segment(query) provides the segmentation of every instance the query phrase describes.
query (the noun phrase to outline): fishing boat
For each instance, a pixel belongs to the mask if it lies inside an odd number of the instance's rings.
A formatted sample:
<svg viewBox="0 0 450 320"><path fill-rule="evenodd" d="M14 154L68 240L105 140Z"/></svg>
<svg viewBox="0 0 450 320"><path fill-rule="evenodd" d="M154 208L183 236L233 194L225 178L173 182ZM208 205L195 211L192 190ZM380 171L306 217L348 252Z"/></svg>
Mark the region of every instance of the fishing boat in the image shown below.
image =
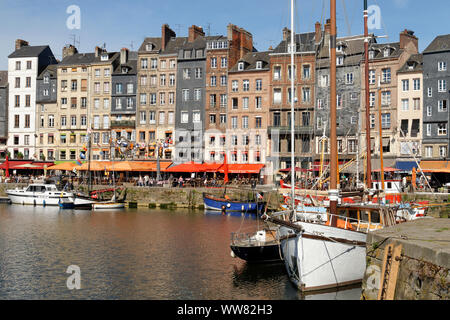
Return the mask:
<svg viewBox="0 0 450 320"><path fill-rule="evenodd" d="M205 193L203 193L203 198L205 209L210 210L226 212L235 212L256 213L262 213L265 207L265 202L261 201L247 201L233 200L227 197L221 197Z"/></svg>
<svg viewBox="0 0 450 320"><path fill-rule="evenodd" d="M10 189L6 191L8 197L13 204L48 206L58 206L61 200L66 201L73 201L73 194L68 192L58 190L57 186L54 184L37 184L31 184L24 188L20 189L18 188L14 189Z"/></svg>
<svg viewBox="0 0 450 320"><path fill-rule="evenodd" d="M242 233L232 233L231 238L231 253L232 257L237 257L250 263L265 263L282 262L282 254L280 246L280 242L277 236L277 228L267 228L258 231L253 235Z"/></svg>
<svg viewBox="0 0 450 320"><path fill-rule="evenodd" d="M125 204L124 203L110 202L96 202L92 204L92 209L95 210L102 210L119 209L123 209L125 208Z"/></svg>

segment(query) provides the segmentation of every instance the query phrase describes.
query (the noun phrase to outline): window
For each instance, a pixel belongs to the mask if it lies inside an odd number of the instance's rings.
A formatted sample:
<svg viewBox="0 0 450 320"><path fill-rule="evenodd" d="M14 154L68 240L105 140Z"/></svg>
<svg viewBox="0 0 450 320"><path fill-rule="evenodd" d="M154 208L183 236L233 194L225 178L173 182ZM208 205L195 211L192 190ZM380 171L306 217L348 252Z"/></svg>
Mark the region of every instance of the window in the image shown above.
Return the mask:
<svg viewBox="0 0 450 320"><path fill-rule="evenodd" d="M255 84L255 90L258 91L262 91L262 79L256 79Z"/></svg>
<svg viewBox="0 0 450 320"><path fill-rule="evenodd" d="M159 124L165 124L165 112L161 111L160 113L159 111Z"/></svg>
<svg viewBox="0 0 450 320"><path fill-rule="evenodd" d="M433 147L431 146L426 146L425 149L425 157L430 158L432 158L433 154Z"/></svg>
<svg viewBox="0 0 450 320"><path fill-rule="evenodd" d="M427 89L428 97L432 97L432 91L433 91L431 87L430 87Z"/></svg>
<svg viewBox="0 0 450 320"><path fill-rule="evenodd" d="M25 116L25 126L23 127L27 128L30 128L30 116L31 115L27 114ZM50 128L50 125L49 126Z"/></svg>
<svg viewBox="0 0 450 320"><path fill-rule="evenodd" d="M211 76L210 81L210 83L211 87L215 87L217 84L217 77L215 76Z"/></svg>
<svg viewBox="0 0 450 320"><path fill-rule="evenodd" d="M374 114L370 114L370 127L371 129L375 128L375 116Z"/></svg>
<svg viewBox="0 0 450 320"><path fill-rule="evenodd" d="M321 77L320 86L323 87L328 87L329 85L329 76L327 75L322 75Z"/></svg>
<svg viewBox="0 0 450 320"><path fill-rule="evenodd" d="M302 88L302 101L305 102L310 102L310 88Z"/></svg>
<svg viewBox="0 0 450 320"><path fill-rule="evenodd" d="M164 92L163 92L161 93L160 94L160 105L165 105L165 96L166 96Z"/></svg>
<svg viewBox="0 0 450 320"><path fill-rule="evenodd" d="M446 112L447 110L447 100L439 100L438 103L438 111L441 112Z"/></svg>
<svg viewBox="0 0 450 320"><path fill-rule="evenodd" d="M175 93L173 92L169 92L169 104L172 105L174 104L175 98Z"/></svg>
<svg viewBox="0 0 450 320"><path fill-rule="evenodd" d="M256 116L255 119L255 128L262 128L262 117L258 116Z"/></svg>
<svg viewBox="0 0 450 320"><path fill-rule="evenodd" d="M86 126L87 124L87 116L85 115L81 115L81 126Z"/></svg>
<svg viewBox="0 0 450 320"><path fill-rule="evenodd" d="M109 129L109 117L108 115L104 115L103 118L103 129Z"/></svg>
<svg viewBox="0 0 450 320"><path fill-rule="evenodd" d="M375 92L370 92L369 95L369 101L370 107L374 107L375 105L375 98L376 100Z"/></svg>
<svg viewBox="0 0 450 320"><path fill-rule="evenodd" d="M372 85L376 83L376 71L374 70L369 70L369 84L373 84Z"/></svg>
<svg viewBox="0 0 450 320"><path fill-rule="evenodd" d="M409 81L408 79L406 80L402 80L402 91L404 92L409 91Z"/></svg>
<svg viewBox="0 0 450 320"><path fill-rule="evenodd" d="M277 127L281 125L281 113L277 112L276 111L273 115L273 126Z"/></svg>
<svg viewBox="0 0 450 320"><path fill-rule="evenodd" d="M382 83L390 83L391 81L391 69L389 68L384 68L386 69L382 69Z"/></svg>
<svg viewBox="0 0 450 320"><path fill-rule="evenodd" d="M175 86L175 74L170 74L169 77L169 86Z"/></svg>
<svg viewBox="0 0 450 320"><path fill-rule="evenodd" d="M231 123L232 129L237 129L237 125L238 121L236 120L238 120L237 116L233 116L232 118L231 116Z"/></svg>
<svg viewBox="0 0 450 320"><path fill-rule="evenodd" d="M209 116L209 120L210 124L215 124L216 122L216 115L214 114L210 114Z"/></svg>
<svg viewBox="0 0 450 320"><path fill-rule="evenodd" d="M293 76L295 80L297 77L296 67L294 64L293 71L292 71L292 66L289 65L288 68L288 79L291 80L292 78L292 73L293 72Z"/></svg>
<svg viewBox="0 0 450 320"><path fill-rule="evenodd" d="M32 69L32 61L27 61L27 68L28 70Z"/></svg>
<svg viewBox="0 0 450 320"><path fill-rule="evenodd" d="M273 70L273 80L281 80L281 66L275 66Z"/></svg>
<svg viewBox="0 0 450 320"><path fill-rule="evenodd" d="M201 89L194 89L194 97L195 101L200 101L201 99L202 92Z"/></svg>
<svg viewBox="0 0 450 320"><path fill-rule="evenodd" d="M323 99L317 99L317 109L323 109L324 107L323 103Z"/></svg>
<svg viewBox="0 0 450 320"><path fill-rule="evenodd" d="M414 98L413 101L413 109L416 111L421 110L420 103L420 98Z"/></svg>
<svg viewBox="0 0 450 320"><path fill-rule="evenodd" d="M249 91L250 88L249 83L250 83L249 80L243 80L243 91L245 92Z"/></svg>
<svg viewBox="0 0 450 320"><path fill-rule="evenodd" d="M134 86L133 83L128 83L127 86L127 94L133 94L134 90ZM108 91L106 91L106 88L105 91L106 92L109 92L109 82L108 82L106 83L105 84L105 88L106 86L107 84L108 86Z"/></svg>
<svg viewBox="0 0 450 320"><path fill-rule="evenodd" d="M48 118L48 126L49 128L53 128L55 124L54 119L54 115L49 115Z"/></svg>
<svg viewBox="0 0 450 320"><path fill-rule="evenodd" d="M438 80L438 92L446 92L446 80Z"/></svg>
<svg viewBox="0 0 450 320"><path fill-rule="evenodd" d="M150 102L149 100L150 105L156 105L157 97L156 98L156 93L150 93L149 96Z"/></svg>
<svg viewBox="0 0 450 320"><path fill-rule="evenodd" d="M311 75L311 71L310 71L311 69L309 65L304 65L303 68L303 74L302 72L303 79L310 79Z"/></svg>
<svg viewBox="0 0 450 320"><path fill-rule="evenodd" d="M217 68L217 59L216 57L212 57L211 60L211 68Z"/></svg>
<svg viewBox="0 0 450 320"><path fill-rule="evenodd" d="M390 53L390 48L385 48L383 54L384 57L389 57Z"/></svg>
<svg viewBox="0 0 450 320"><path fill-rule="evenodd" d="M439 153L440 157L444 158L447 157L447 147L445 146L439 146Z"/></svg>
<svg viewBox="0 0 450 320"><path fill-rule="evenodd" d="M189 113L187 112L183 112L185 111L181 112L181 123L188 123L189 119Z"/></svg>
<svg viewBox="0 0 450 320"><path fill-rule="evenodd" d="M408 111L409 109L409 99L404 99L400 100L402 101L402 111Z"/></svg>
<svg viewBox="0 0 450 320"><path fill-rule="evenodd" d="M273 92L273 103L276 104L281 104L282 100L282 95L281 88L275 88Z"/></svg>
<svg viewBox="0 0 450 320"><path fill-rule="evenodd" d="M255 145L261 145L261 135L255 135Z"/></svg>
<svg viewBox="0 0 450 320"><path fill-rule="evenodd" d="M233 80L232 83L232 92L238 92L238 84L239 86L238 80Z"/></svg>
<svg viewBox="0 0 450 320"><path fill-rule="evenodd" d="M220 114L220 124L226 124L227 120L227 118L226 114Z"/></svg>
<svg viewBox="0 0 450 320"><path fill-rule="evenodd" d="M190 79L190 73L191 75L190 70L191 69L186 68L184 69L183 70L183 79L185 80Z"/></svg>
<svg viewBox="0 0 450 320"><path fill-rule="evenodd" d="M248 127L248 116L243 116L242 119L242 127L243 129L247 129Z"/></svg>
<svg viewBox="0 0 450 320"><path fill-rule="evenodd" d="M172 59L169 61L169 68L171 69L175 69L176 67L176 61Z"/></svg>
<svg viewBox="0 0 450 320"><path fill-rule="evenodd" d="M426 123L426 134L427 136L431 136L432 130L432 125L428 123L427 125Z"/></svg>
<svg viewBox="0 0 450 320"><path fill-rule="evenodd" d="M182 91L182 95L183 101L189 101L189 89L183 89Z"/></svg>
<svg viewBox="0 0 450 320"><path fill-rule="evenodd" d="M201 79L202 77L202 69L200 68L196 68L195 71L195 78L197 79Z"/></svg>
<svg viewBox="0 0 450 320"><path fill-rule="evenodd" d="M25 95L25 105L26 107L30 107L31 105L31 95Z"/></svg>
<svg viewBox="0 0 450 320"><path fill-rule="evenodd" d="M154 58L152 58L151 61L151 69L157 69L158 65L158 59Z"/></svg>
<svg viewBox="0 0 450 320"><path fill-rule="evenodd" d="M104 77L109 77L110 75L110 68L105 68L104 71Z"/></svg>
<svg viewBox="0 0 450 320"><path fill-rule="evenodd" d="M15 79L15 88L20 88L20 79L21 78L17 77Z"/></svg>
<svg viewBox="0 0 450 320"><path fill-rule="evenodd" d="M220 106L223 107L227 107L227 95L225 94L221 94L220 97Z"/></svg>
<svg viewBox="0 0 450 320"><path fill-rule="evenodd" d="M353 80L354 82L353 77L354 79L353 73L347 73L345 77L345 80L346 84L353 84Z"/></svg>
<svg viewBox="0 0 450 320"><path fill-rule="evenodd" d="M76 109L77 107L77 99L76 97L72 97L71 100L71 107L72 109Z"/></svg>
<svg viewBox="0 0 450 320"><path fill-rule="evenodd" d="M141 93L140 96L140 104L142 105L146 105L147 103L147 94L143 93Z"/></svg>
<svg viewBox="0 0 450 320"><path fill-rule="evenodd" d="M262 97L255 97L255 108L257 109L261 109L262 107Z"/></svg>
<svg viewBox="0 0 450 320"><path fill-rule="evenodd" d="M72 117L71 115L71 125L72 127L76 127L77 123L77 118L74 114Z"/></svg>
<svg viewBox="0 0 450 320"><path fill-rule="evenodd" d="M228 64L228 62L227 57L222 57L221 60L221 67L223 68L227 68Z"/></svg>
<svg viewBox="0 0 450 320"><path fill-rule="evenodd" d="M447 63L443 61L439 61L441 62L438 62L438 71L446 71L447 69Z"/></svg>
<svg viewBox="0 0 450 320"><path fill-rule="evenodd" d="M238 109L238 98L232 98L232 109L234 110Z"/></svg>
<svg viewBox="0 0 450 320"><path fill-rule="evenodd" d="M156 112L154 111L150 111L149 114L149 124L156 124Z"/></svg>
<svg viewBox="0 0 450 320"><path fill-rule="evenodd" d="M256 69L260 70L261 68L262 70L262 61L257 61L256 64Z"/></svg>
<svg viewBox="0 0 450 320"><path fill-rule="evenodd" d="M431 106L427 106L427 116L430 117L432 116L432 107Z"/></svg>
<svg viewBox="0 0 450 320"><path fill-rule="evenodd" d="M193 111L192 116L193 114L193 123L200 123L201 121L201 115L200 111Z"/></svg>
<svg viewBox="0 0 450 320"><path fill-rule="evenodd" d="M146 124L146 117L147 115L146 111L141 111L140 114L140 124Z"/></svg>
<svg viewBox="0 0 450 320"><path fill-rule="evenodd" d="M242 100L243 104L243 109L248 109L249 107L249 99L248 97L244 97Z"/></svg>
<svg viewBox="0 0 450 320"><path fill-rule="evenodd" d="M343 56L339 56L338 58L337 56L337 63L336 61L337 66L340 66L344 64L344 58Z"/></svg>
<svg viewBox="0 0 450 320"><path fill-rule="evenodd" d="M389 113L384 113L386 114L382 114L382 128L385 129L390 129L391 125L391 114Z"/></svg>
<svg viewBox="0 0 450 320"><path fill-rule="evenodd" d="M447 135L447 123L439 123L438 126L438 135Z"/></svg>
<svg viewBox="0 0 450 320"><path fill-rule="evenodd" d="M227 77L226 75L222 75L220 78L221 86L227 86Z"/></svg>
<svg viewBox="0 0 450 320"><path fill-rule="evenodd" d="M211 94L210 97L210 107L212 108L216 106L216 94Z"/></svg>
<svg viewBox="0 0 450 320"><path fill-rule="evenodd" d="M419 91L421 90L420 79L413 79L413 90L415 91Z"/></svg>
<svg viewBox="0 0 450 320"><path fill-rule="evenodd" d="M16 70L21 70L21 62L20 61L16 61Z"/></svg>
<svg viewBox="0 0 450 320"><path fill-rule="evenodd" d="M238 71L243 71L244 69L244 62L239 62L238 65Z"/></svg>
<svg viewBox="0 0 450 320"><path fill-rule="evenodd" d="M249 136L247 135L243 135L242 138L242 145L246 146L249 145Z"/></svg>
<svg viewBox="0 0 450 320"><path fill-rule="evenodd" d="M31 77L26 77L26 87L29 88L31 87Z"/></svg>

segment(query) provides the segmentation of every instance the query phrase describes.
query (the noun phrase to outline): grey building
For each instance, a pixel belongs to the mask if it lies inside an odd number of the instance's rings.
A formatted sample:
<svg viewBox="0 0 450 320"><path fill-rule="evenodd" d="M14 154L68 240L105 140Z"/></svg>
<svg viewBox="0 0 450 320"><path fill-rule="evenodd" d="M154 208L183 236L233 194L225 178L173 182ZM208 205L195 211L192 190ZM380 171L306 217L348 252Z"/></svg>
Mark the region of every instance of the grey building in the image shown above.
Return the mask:
<svg viewBox="0 0 450 320"><path fill-rule="evenodd" d="M336 72L337 84L337 100L338 120L337 127L339 159L345 161L354 158L358 151L359 110L361 99L361 76L360 63L364 56L364 39L362 35L337 38L337 68ZM316 90L315 131L317 156L320 160L321 148L320 140L323 134L323 131L326 127L325 134L329 138L330 126L329 120L330 100L330 70L329 47L329 35L326 29L318 50L316 62Z"/></svg>
<svg viewBox="0 0 450 320"><path fill-rule="evenodd" d="M424 159L449 159L449 113L450 87L450 71L449 67L450 59L450 34L436 37L427 48L423 51L423 97L424 101L423 120L423 153Z"/></svg>
<svg viewBox="0 0 450 320"><path fill-rule="evenodd" d="M112 137L115 138L122 136L134 142L136 135L136 113L137 75L137 52L131 52L125 48L120 51L120 62L115 68L112 74L111 115L111 123Z"/></svg>
<svg viewBox="0 0 450 320"><path fill-rule="evenodd" d="M0 71L0 158L4 158L6 154L4 149L6 148L7 139L8 135L8 121L7 123L8 117L8 71Z"/></svg>
<svg viewBox="0 0 450 320"><path fill-rule="evenodd" d="M57 64L53 64L55 65L50 65L39 74L37 78L36 85L36 104L45 103L56 103L57 99Z"/></svg>
<svg viewBox="0 0 450 320"><path fill-rule="evenodd" d="M205 93L206 81L205 77L206 69L206 40L202 28L193 26L189 30L189 35L188 40L178 53L177 78L176 108L175 115L175 154L172 160L176 163L181 163L191 161L202 162L204 157L204 145L203 138L205 127Z"/></svg>

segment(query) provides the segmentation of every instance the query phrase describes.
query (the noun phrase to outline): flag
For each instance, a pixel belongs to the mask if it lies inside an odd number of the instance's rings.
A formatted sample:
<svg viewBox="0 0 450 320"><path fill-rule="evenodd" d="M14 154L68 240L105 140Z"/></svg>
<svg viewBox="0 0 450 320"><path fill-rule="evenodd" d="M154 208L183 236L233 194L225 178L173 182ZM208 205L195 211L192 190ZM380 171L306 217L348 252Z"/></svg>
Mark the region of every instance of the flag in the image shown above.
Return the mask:
<svg viewBox="0 0 450 320"><path fill-rule="evenodd" d="M76 161L77 165L80 166L82 165L82 163L79 159L77 160Z"/></svg>
<svg viewBox="0 0 450 320"><path fill-rule="evenodd" d="M224 160L223 164L224 168L224 182L227 183L229 182L228 174L228 170L227 159L226 154L224 154Z"/></svg>

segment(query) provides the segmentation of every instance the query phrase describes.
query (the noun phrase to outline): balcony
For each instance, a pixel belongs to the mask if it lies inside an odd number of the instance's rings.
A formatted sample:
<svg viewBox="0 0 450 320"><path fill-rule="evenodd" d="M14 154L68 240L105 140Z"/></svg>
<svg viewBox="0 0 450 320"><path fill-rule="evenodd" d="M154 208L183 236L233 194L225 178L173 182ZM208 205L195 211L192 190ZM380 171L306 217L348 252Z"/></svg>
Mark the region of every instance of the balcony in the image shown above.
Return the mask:
<svg viewBox="0 0 450 320"><path fill-rule="evenodd" d="M124 127L128 128L130 127L135 128L136 124L136 121L134 120L123 120L121 121L111 121L111 123L110 127L113 128L124 128Z"/></svg>

